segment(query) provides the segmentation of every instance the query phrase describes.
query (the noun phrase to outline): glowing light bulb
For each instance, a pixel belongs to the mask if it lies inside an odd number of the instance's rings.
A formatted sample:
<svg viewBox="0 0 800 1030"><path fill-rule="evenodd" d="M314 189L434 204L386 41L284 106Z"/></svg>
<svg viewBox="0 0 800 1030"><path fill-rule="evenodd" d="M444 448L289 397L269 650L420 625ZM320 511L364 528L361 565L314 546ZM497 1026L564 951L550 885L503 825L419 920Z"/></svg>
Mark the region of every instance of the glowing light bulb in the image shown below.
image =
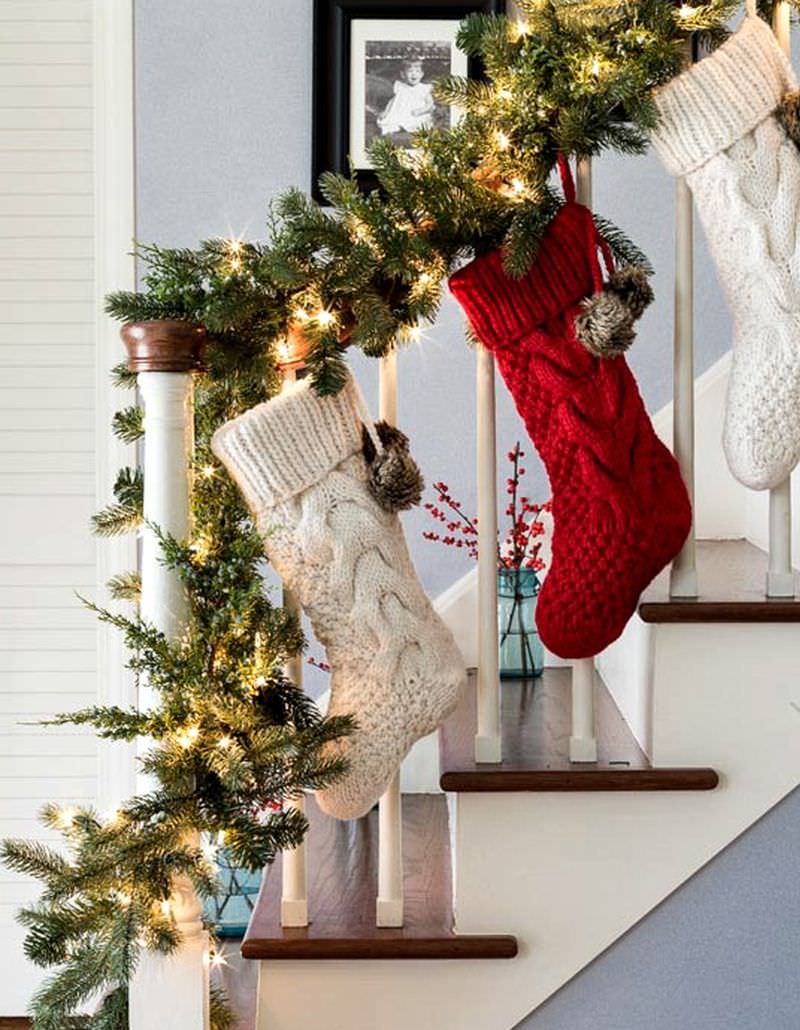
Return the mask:
<svg viewBox="0 0 800 1030"><path fill-rule="evenodd" d="M513 193L518 196L522 195L526 189L526 184L522 179L514 177L511 181L511 188Z"/></svg>
<svg viewBox="0 0 800 1030"><path fill-rule="evenodd" d="M507 88L502 88L498 90L498 97L503 100L509 100L513 99L513 95L512 91Z"/></svg>
<svg viewBox="0 0 800 1030"><path fill-rule="evenodd" d="M502 151L508 149L511 141L508 135L502 131L498 130L495 135L495 137L498 149Z"/></svg>
<svg viewBox="0 0 800 1030"><path fill-rule="evenodd" d="M180 747L188 750L197 740L201 730L196 726L189 726L176 735L176 740Z"/></svg>
<svg viewBox="0 0 800 1030"><path fill-rule="evenodd" d="M300 322L305 322L309 320L310 316L306 310L301 307L299 307L294 310L293 315L294 320Z"/></svg>
<svg viewBox="0 0 800 1030"><path fill-rule="evenodd" d="M210 961L212 968L217 969L228 966L228 961L226 955L221 951L215 951L211 956Z"/></svg>
<svg viewBox="0 0 800 1030"><path fill-rule="evenodd" d="M679 8L678 15L681 20L687 20L693 17L696 12L696 8L688 4L684 4Z"/></svg>
<svg viewBox="0 0 800 1030"><path fill-rule="evenodd" d="M417 325L406 327L405 333L409 341L416 343L420 343L422 336L422 329Z"/></svg>
<svg viewBox="0 0 800 1030"><path fill-rule="evenodd" d="M513 27L516 39L522 38L529 33L530 29L528 22L523 19L517 19Z"/></svg>
<svg viewBox="0 0 800 1030"><path fill-rule="evenodd" d="M201 473L202 477L207 480L213 478L216 473L215 466L207 465L202 468Z"/></svg>
<svg viewBox="0 0 800 1030"><path fill-rule="evenodd" d="M78 814L78 810L72 806L68 806L60 809L57 814L56 819L56 824L60 829L65 830L71 829Z"/></svg>
<svg viewBox="0 0 800 1030"><path fill-rule="evenodd" d="M117 899L120 905L124 908L128 908L132 902L132 899L130 895L124 892L118 892Z"/></svg>
<svg viewBox="0 0 800 1030"><path fill-rule="evenodd" d="M601 66L599 58L595 57L592 62L591 67L591 74L596 78L600 76Z"/></svg>
<svg viewBox="0 0 800 1030"><path fill-rule="evenodd" d="M315 314L315 319L320 326L326 327L332 325L336 320L336 316L330 311L326 309L322 309Z"/></svg>
<svg viewBox="0 0 800 1030"><path fill-rule="evenodd" d="M171 904L168 899L162 901L160 905L160 909L163 915L168 916L171 914Z"/></svg>
<svg viewBox="0 0 800 1030"><path fill-rule="evenodd" d="M424 272L420 274L418 279L418 283L422 288L431 284L433 280L433 276L429 272Z"/></svg>
<svg viewBox="0 0 800 1030"><path fill-rule="evenodd" d="M218 742L217 747L222 750L226 750L230 748L233 742L231 737L225 734Z"/></svg>

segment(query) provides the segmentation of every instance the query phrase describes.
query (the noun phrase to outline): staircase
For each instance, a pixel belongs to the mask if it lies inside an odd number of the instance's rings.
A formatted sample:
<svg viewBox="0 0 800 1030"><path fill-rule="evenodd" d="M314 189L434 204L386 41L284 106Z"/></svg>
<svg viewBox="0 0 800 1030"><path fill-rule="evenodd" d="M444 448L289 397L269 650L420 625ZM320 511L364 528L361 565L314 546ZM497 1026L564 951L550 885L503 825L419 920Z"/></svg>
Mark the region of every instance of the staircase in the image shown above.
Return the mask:
<svg viewBox="0 0 800 1030"><path fill-rule="evenodd" d="M669 600L666 580L655 581L623 639L601 657L595 685L600 753L597 765L578 766L568 762L570 669L547 669L541 681L503 685L503 763L477 766L472 756L474 698L469 695L441 731L441 785L447 796L408 796L405 801L407 923L402 931L376 930L373 925L376 869L375 813L364 824L312 824L310 908L314 918L308 930L281 930L278 917L279 869L269 872L242 953L259 962L258 1030L442 1030L508 1030L616 940L800 783L799 602L763 599L767 555L746 541L705 541L697 548L701 596L696 600ZM631 712L639 730L634 734L619 709Z"/></svg>

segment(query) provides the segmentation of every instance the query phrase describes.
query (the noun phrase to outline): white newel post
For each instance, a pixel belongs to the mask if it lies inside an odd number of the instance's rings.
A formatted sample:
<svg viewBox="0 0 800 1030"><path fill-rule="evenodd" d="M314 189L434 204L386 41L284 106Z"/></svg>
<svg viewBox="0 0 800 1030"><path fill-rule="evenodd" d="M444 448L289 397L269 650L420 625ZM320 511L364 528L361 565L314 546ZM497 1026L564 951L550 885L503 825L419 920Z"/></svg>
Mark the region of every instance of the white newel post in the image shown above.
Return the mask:
<svg viewBox="0 0 800 1030"><path fill-rule="evenodd" d="M694 320L694 290L693 205L691 192L685 179L678 179L675 188L675 284L674 307L673 447L690 499L694 505L695 483L694 348L693 324ZM680 552L673 561L670 576L670 593L672 597L693 598L698 594L695 529L694 519L689 536Z"/></svg>
<svg viewBox="0 0 800 1030"><path fill-rule="evenodd" d="M499 650L497 604L497 554L496 409L494 356L488 349L478 345L476 359L478 538L478 659L477 682L477 732L475 740L475 760L479 763L499 763L502 759L501 724L501 702L499 672Z"/></svg>
<svg viewBox="0 0 800 1030"><path fill-rule="evenodd" d="M182 540L188 536L190 527L190 464L193 447L193 400L192 371L198 367L205 335L203 329L178 322L135 323L122 329L132 371L136 371L145 412L144 472L144 515L146 522ZM202 923L202 905L188 878L176 877L168 907L184 940L179 950L170 957L144 950L130 987L130 1030L150 1030L167 1019L172 1030L209 1030L209 940ZM161 564L161 549L155 533L146 525L143 531L141 567L142 586L140 609L142 618L175 640L181 633L186 619L186 600L178 577ZM140 684L139 709L145 711L154 706L156 698L146 683Z"/></svg>
<svg viewBox="0 0 800 1030"><path fill-rule="evenodd" d="M591 763L597 761L597 746L595 724L594 685L594 674L595 666L594 657L575 660L572 669L571 701L572 705L572 726L569 747L570 762L578 763ZM592 206L592 165L589 159L577 161L576 176L576 192L578 201L588 207Z"/></svg>
<svg viewBox="0 0 800 1030"><path fill-rule="evenodd" d="M305 927L309 924L306 852L306 844L304 840L297 848L282 852L281 925L284 927ZM287 664L285 671L290 680L298 687L302 686L303 671L301 655L296 655ZM283 591L283 607L288 611L300 615L300 607L291 590L284 586ZM284 803L286 807L305 813L305 799L302 794L298 797L286 799ZM296 381L296 366L291 365L284 368L284 388Z"/></svg>
<svg viewBox="0 0 800 1030"><path fill-rule="evenodd" d="M795 593L795 577L792 566L791 553L792 549L791 506L791 479L787 478L784 482L770 491L769 506L769 564L767 578L767 595L771 597L793 597ZM790 5L782 0L775 4L773 19L773 29L779 44L786 55L790 57L791 39Z"/></svg>
<svg viewBox="0 0 800 1030"><path fill-rule="evenodd" d="M379 803L379 853L378 890L376 902L376 926L381 927L402 927L404 920L402 821L402 803L400 781L400 772L398 769ZM397 352L393 350L381 359L379 369L379 418L393 426L397 423Z"/></svg>

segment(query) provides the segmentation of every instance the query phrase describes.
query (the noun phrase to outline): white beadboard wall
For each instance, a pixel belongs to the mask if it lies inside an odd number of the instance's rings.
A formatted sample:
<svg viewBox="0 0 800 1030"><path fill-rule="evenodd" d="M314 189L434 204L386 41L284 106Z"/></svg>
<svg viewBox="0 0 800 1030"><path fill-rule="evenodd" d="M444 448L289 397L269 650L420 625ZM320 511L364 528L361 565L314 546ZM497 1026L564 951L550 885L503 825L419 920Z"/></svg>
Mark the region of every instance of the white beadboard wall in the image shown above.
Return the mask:
<svg viewBox="0 0 800 1030"><path fill-rule="evenodd" d="M0 836L47 837L36 822L36 812L47 799L58 798L66 804L93 801L97 793L97 750L93 737L82 731L22 725L64 710L95 702L97 695L97 633L93 617L82 609L74 593L94 594L96 581L95 545L87 529L95 503L95 342L93 176L93 0L0 0ZM35 896L35 886L0 867L0 1016L22 1015L36 977L21 953L22 932L13 919L19 905Z"/></svg>

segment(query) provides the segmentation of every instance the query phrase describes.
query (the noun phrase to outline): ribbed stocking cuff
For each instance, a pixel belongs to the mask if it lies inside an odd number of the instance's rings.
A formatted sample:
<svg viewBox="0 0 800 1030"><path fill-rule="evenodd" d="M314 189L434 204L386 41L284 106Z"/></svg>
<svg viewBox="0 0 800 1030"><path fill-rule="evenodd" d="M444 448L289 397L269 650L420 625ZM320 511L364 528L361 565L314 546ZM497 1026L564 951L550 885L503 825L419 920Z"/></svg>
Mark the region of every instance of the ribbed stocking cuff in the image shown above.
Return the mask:
<svg viewBox="0 0 800 1030"><path fill-rule="evenodd" d="M212 450L235 479L251 508L257 512L282 502L324 478L332 469L362 448L362 432L355 384L351 378L336 396L319 396L312 390L308 381L301 381L276 397L222 426L212 438Z"/></svg>
<svg viewBox="0 0 800 1030"><path fill-rule="evenodd" d="M687 175L752 130L776 109L783 95L794 86L794 76L788 61L768 26L758 17L748 16L736 33L714 52L656 91L655 98L661 121L653 135L653 144L667 169L675 176Z"/></svg>
<svg viewBox="0 0 800 1030"><path fill-rule="evenodd" d="M579 300L592 288L588 226L589 212L582 206L570 202L557 214L543 238L533 268L520 279L511 278L503 268L502 252L498 250L479 257L453 275L449 281L450 290L466 314L477 336L486 347L492 350L512 344L527 332L545 323L554 316Z"/></svg>

